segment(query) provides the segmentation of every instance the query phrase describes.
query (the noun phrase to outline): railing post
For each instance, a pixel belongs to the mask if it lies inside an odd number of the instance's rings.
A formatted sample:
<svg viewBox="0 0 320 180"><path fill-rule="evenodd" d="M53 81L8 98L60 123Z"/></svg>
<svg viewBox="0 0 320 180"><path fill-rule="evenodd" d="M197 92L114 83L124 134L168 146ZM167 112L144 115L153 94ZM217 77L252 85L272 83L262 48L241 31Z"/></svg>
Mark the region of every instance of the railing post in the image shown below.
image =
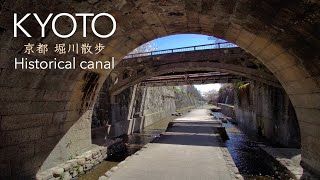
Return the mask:
<svg viewBox="0 0 320 180"><path fill-rule="evenodd" d="M126 58L142 57L143 56L166 54L178 52L194 51L198 50L211 49L219 49L223 47L220 45L224 44L225 45L224 48L236 47L238 47L228 42L217 42L215 43L202 45L194 46L190 46L186 47L169 49L163 50L153 51L142 53L130 54L125 57Z"/></svg>

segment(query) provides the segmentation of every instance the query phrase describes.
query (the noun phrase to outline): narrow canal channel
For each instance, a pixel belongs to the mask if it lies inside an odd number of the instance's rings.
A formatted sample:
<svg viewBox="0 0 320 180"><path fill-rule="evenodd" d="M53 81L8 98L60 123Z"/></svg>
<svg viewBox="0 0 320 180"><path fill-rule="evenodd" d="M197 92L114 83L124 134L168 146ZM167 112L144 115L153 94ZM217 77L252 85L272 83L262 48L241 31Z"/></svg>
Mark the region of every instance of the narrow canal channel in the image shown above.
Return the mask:
<svg viewBox="0 0 320 180"><path fill-rule="evenodd" d="M247 136L235 125L228 122L223 124L230 139L225 142L226 146L234 161L234 162L238 169L240 173L245 179L252 180L258 180L281 179L286 179L284 180L292 179L287 171L275 160L259 147L259 145Z"/></svg>
<svg viewBox="0 0 320 180"><path fill-rule="evenodd" d="M147 127L140 132L139 133L135 133L132 135L124 137L123 140L126 146L126 150L123 150L125 155L122 157L114 158L105 160L101 163L85 174L81 175L78 179L79 180L95 180L99 179L100 176L102 176L109 170L113 167L117 165L128 156L132 155L133 154L137 151L141 149L144 145L150 142L157 137L159 137L161 133L165 132L166 129L169 123L172 119L166 119L157 122Z"/></svg>
<svg viewBox="0 0 320 180"><path fill-rule="evenodd" d="M258 144L248 138L237 126L232 124L230 122L226 123L223 123L229 137L229 140L225 141L226 146L230 153L240 173L245 179L252 180L286 179L292 179L288 174L283 167L282 167L259 147ZM123 138L123 140L126 145L124 156L119 158L113 159L108 159L104 161L98 165L89 172L80 176L78 180L96 180L106 172L113 167L123 160L128 156L132 155L146 144L150 142L157 137L166 130L167 126L170 121L170 119L160 121L149 126L140 132L127 137Z"/></svg>

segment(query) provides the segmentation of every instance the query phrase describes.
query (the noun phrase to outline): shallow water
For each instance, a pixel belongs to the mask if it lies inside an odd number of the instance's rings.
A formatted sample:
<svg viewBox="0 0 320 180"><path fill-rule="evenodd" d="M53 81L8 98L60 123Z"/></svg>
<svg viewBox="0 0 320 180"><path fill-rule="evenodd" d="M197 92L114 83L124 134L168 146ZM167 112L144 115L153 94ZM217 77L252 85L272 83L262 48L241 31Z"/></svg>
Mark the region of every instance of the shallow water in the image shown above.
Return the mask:
<svg viewBox="0 0 320 180"><path fill-rule="evenodd" d="M138 133L134 133L133 135L127 136L127 138L124 138L124 142L126 143L128 154L129 155L133 154L140 149L146 144L150 142L154 139L160 136L161 133L165 132L169 123L173 119L169 118L171 119L167 119L159 121L149 126L142 130Z"/></svg>
<svg viewBox="0 0 320 180"><path fill-rule="evenodd" d="M99 177L104 175L106 172L107 171L113 167L119 164L119 162L107 161L103 161L98 165L96 166L91 170L85 174L79 176L78 180L95 180L99 179Z"/></svg>
<svg viewBox="0 0 320 180"><path fill-rule="evenodd" d="M263 151L255 142L251 140L236 126L230 123L224 123L224 125L228 134L229 138L225 143L241 175L243 175L245 179L252 180L286 179L290 179L290 178L286 171L274 160ZM124 142L127 148L125 157L116 160L106 160L101 163L94 168L89 172L79 177L79 180L95 180L97 179L110 169L118 164L122 160L134 153L140 149L146 144L150 142L155 138L165 131L171 119L169 119L160 121L149 126L140 132L123 138Z"/></svg>
<svg viewBox="0 0 320 180"><path fill-rule="evenodd" d="M159 135L165 131L171 119L167 119L155 123L145 128L145 129L138 133L134 133L134 134L123 138L123 140L127 147L125 156L115 160L116 159L109 159L105 160L101 163L96 166L91 170L85 174L82 175L77 179L82 180L95 180L99 179L100 176L102 176L109 170L113 167L117 165L128 156L132 155L133 154L140 149L146 144L152 141L154 138L159 137Z"/></svg>
<svg viewBox="0 0 320 180"><path fill-rule="evenodd" d="M228 122L229 123L224 123L229 139L225 143L241 175L243 175L245 179L269 180L270 179L289 179L291 178L283 167L281 166L272 158L259 147L257 143L248 138L238 127Z"/></svg>

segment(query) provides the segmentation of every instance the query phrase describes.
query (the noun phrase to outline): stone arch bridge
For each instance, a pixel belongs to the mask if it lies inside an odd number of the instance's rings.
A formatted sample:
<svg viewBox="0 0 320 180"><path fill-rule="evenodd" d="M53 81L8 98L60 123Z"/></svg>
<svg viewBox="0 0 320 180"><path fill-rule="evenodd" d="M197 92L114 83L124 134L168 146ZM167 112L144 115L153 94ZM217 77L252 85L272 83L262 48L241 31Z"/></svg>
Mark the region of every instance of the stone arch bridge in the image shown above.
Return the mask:
<svg viewBox="0 0 320 180"><path fill-rule="evenodd" d="M257 81L278 87L282 87L277 80L269 70L254 57L240 48L236 47L230 43L214 43L216 44L211 44L171 49L142 53L128 55L124 60L119 63L110 75L114 81L112 86L110 88L110 93L114 95L118 94L125 89L136 84L143 82L143 85L147 83L151 86L152 82L161 82L170 81L170 76L167 74L182 75L187 73L185 72L190 72L187 76L191 77L190 82L200 78L192 78L192 74L215 71L223 72L224 77L219 74L206 74L205 77L210 78L216 77L217 81L222 78L225 80L222 82L231 82L236 79L244 81L244 79ZM159 75L167 75L167 78L158 78L158 81L155 81L156 78L151 78ZM174 85L185 84L185 82L181 79ZM202 74L202 80L204 78L204 74ZM201 83L210 83L208 81Z"/></svg>
<svg viewBox="0 0 320 180"><path fill-rule="evenodd" d="M0 68L0 136L1 140L0 149L0 174L7 177L32 176L41 171L57 165L75 155L92 146L90 132L92 108L103 82L111 72L102 70L89 71L80 69L70 70L15 70L13 63L14 57L24 56L23 51L25 43L45 43L52 47L57 43L69 42L67 43L92 42L103 43L107 46L99 56L76 56L83 59L104 60L114 57L119 62L136 47L157 38L175 34L188 33L194 33L215 36L235 44L256 58L271 71L289 96L297 115L301 132L302 159L301 163L305 169L320 175L320 130L320 93L320 71L319 58L320 36L320 2L315 0L258 1L254 0L203 0L159 1L129 0L112 1L86 0L55 1L41 0L27 1L4 0L0 2L1 13L0 24L1 51ZM82 31L78 31L70 38L66 40L58 38L50 30L45 38L41 38L40 27L33 19L26 20L25 29L30 32L33 38L28 38L20 31L17 38L13 38L13 14L17 13L21 15L31 12L37 13L42 20L51 12L64 12L68 13L81 12L107 12L114 16L118 24L115 34L107 39L100 39L88 31L86 38L82 38ZM96 21L96 28L98 32L109 32L112 27L112 22L102 21ZM63 19L56 24L60 31L71 31L69 19ZM50 53L45 56L30 55L35 58L49 59L56 54Z"/></svg>

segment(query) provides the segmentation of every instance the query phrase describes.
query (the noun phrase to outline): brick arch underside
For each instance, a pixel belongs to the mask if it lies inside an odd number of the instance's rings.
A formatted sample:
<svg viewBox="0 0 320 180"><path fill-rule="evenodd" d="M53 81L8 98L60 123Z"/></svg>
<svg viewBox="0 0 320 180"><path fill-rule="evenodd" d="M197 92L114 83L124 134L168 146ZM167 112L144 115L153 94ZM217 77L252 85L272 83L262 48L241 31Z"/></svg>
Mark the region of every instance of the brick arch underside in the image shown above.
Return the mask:
<svg viewBox="0 0 320 180"><path fill-rule="evenodd" d="M155 38L180 33L195 33L211 35L224 39L237 45L250 53L263 63L276 77L289 95L297 114L301 132L302 154L303 165L307 168L316 172L320 167L320 123L319 119L320 113L319 57L319 3L315 2L292 1L280 2L257 1L251 0L245 2L236 0L230 1L221 0L215 1L154 1L150 2L142 1L100 1L95 4L91 4L86 1L74 1L70 4L57 1L30 1L22 5L8 0L1 5L1 16L10 18L13 12L25 13L30 12L38 12L44 14L48 12L86 12L90 11L99 12L107 11L114 15L118 22L118 28L115 35L106 40L96 39L91 33L86 40L81 38L81 31L67 42L101 42L107 45L106 50L94 59L105 60L112 56L119 60L136 47ZM102 84L110 72L97 70L93 72L78 69L65 71L57 70L34 71L26 70L13 70L13 57L19 57L24 44L31 42L38 42L40 38L12 38L13 33L12 26L6 18L0 18L0 25L1 29L0 94L1 145L0 175L33 175L38 172L58 164L78 152L83 151L91 145L90 131L84 132L80 129L90 126L91 111L97 95ZM41 42L51 45L63 42L50 32ZM36 23L32 20L26 30L35 29ZM110 26L110 24L100 24L100 30ZM63 26L67 27L70 22L66 21ZM21 8L27 6L31 9Z"/></svg>

